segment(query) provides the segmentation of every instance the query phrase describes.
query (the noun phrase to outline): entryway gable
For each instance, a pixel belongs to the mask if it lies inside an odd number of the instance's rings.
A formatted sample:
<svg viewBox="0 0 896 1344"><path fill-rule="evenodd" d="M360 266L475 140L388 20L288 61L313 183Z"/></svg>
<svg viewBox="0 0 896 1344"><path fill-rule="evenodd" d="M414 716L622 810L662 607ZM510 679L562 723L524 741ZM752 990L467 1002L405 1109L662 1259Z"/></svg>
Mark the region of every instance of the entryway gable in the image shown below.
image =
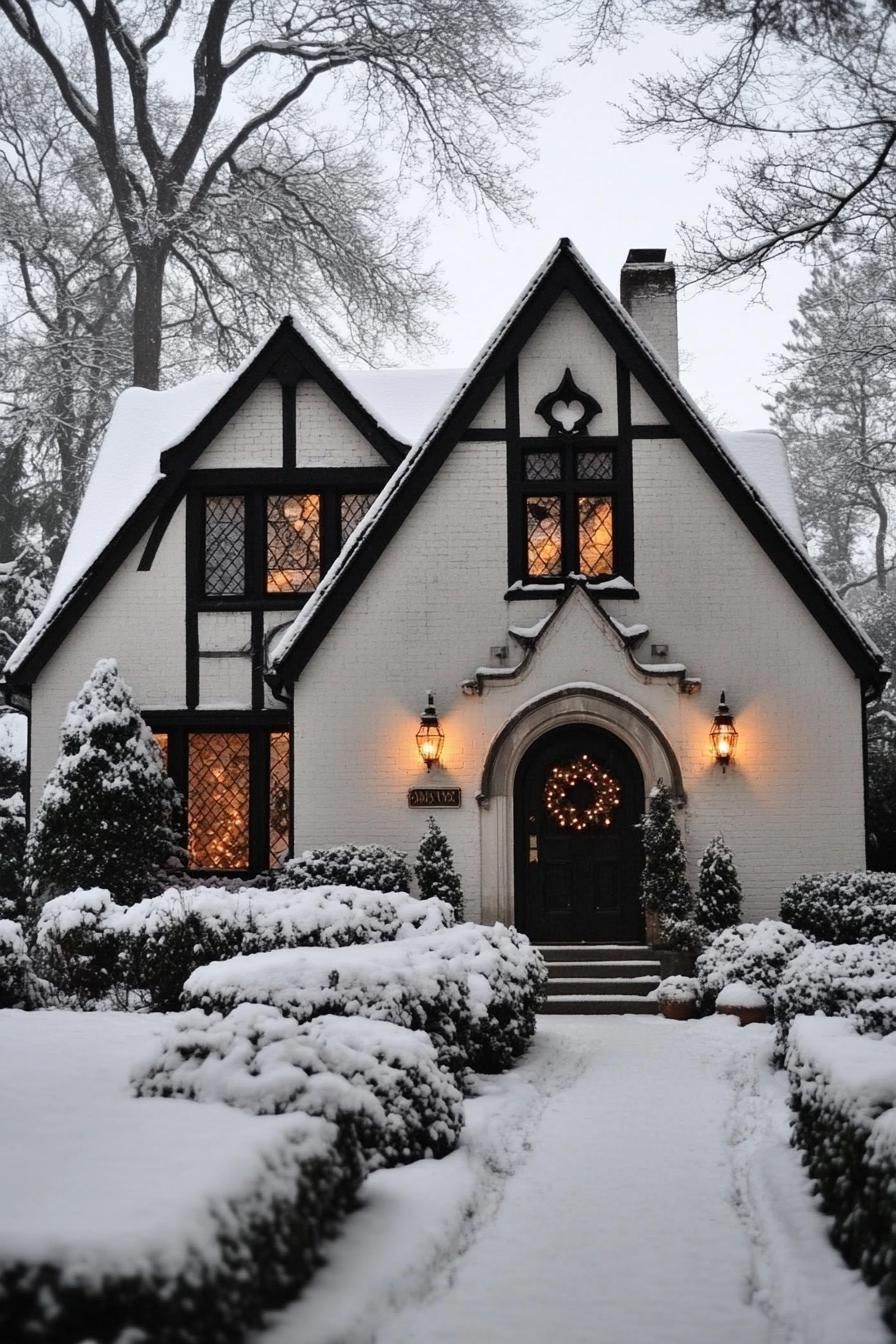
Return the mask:
<svg viewBox="0 0 896 1344"><path fill-rule="evenodd" d="M519 658L506 667L480 667L464 685L466 691L481 695L487 688L515 686L527 680L537 670L539 679L555 677L559 682L585 675L616 683L623 669L627 677L644 685L661 684L689 693L700 690L700 679L689 676L685 665L678 662L645 662L639 656L639 650L649 634L648 627L641 623L629 625L608 613L582 583L570 583L559 603L546 617L529 627L511 625L508 631L520 652Z"/></svg>

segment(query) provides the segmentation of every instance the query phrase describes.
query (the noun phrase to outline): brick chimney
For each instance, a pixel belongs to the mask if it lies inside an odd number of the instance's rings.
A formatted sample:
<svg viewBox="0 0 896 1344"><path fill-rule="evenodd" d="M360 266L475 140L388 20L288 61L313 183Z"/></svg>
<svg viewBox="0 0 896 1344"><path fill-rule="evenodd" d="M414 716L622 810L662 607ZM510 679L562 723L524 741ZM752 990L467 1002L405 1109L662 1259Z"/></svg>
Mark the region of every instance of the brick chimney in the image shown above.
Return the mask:
<svg viewBox="0 0 896 1344"><path fill-rule="evenodd" d="M622 304L671 372L677 377L679 369L676 279L674 264L666 259L666 249L631 249L621 271L620 284L620 297Z"/></svg>

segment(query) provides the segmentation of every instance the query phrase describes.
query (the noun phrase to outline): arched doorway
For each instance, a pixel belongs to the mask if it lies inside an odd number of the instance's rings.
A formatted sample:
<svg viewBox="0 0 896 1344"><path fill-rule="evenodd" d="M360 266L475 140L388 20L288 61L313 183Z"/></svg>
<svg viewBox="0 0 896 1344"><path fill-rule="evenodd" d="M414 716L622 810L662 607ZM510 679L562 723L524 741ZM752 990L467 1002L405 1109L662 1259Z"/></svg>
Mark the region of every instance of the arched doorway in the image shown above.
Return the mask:
<svg viewBox="0 0 896 1344"><path fill-rule="evenodd" d="M528 748L517 769L514 787L514 916L517 926L537 942L638 942L644 933L638 895L642 848L636 825L644 811L644 781L640 766L630 748L612 733L591 724L572 723L547 732Z"/></svg>

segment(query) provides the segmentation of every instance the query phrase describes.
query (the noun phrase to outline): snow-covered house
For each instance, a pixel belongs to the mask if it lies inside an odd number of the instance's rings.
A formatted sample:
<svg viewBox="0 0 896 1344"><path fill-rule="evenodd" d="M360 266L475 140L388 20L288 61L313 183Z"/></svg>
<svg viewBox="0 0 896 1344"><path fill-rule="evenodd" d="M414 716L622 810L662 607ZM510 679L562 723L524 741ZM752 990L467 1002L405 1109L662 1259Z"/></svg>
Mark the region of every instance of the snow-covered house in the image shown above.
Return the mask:
<svg viewBox="0 0 896 1344"><path fill-rule="evenodd" d="M414 850L432 811L452 843L472 915L514 921L541 940L639 938L637 820L656 778L672 785L691 863L718 831L734 850L751 917L774 911L783 886L802 872L864 866L863 704L882 684L881 660L807 559L782 444L770 432L716 433L678 382L675 274L663 251L632 251L622 271L621 303L600 283L567 240L561 240L468 372L339 372L286 319L235 374L207 376L164 393L130 389L118 401L48 606L7 666L6 697L29 711L32 807L55 760L64 709L100 657L115 656L167 754L169 771L187 798L189 855L196 870L258 871L292 848L375 841ZM727 769L712 731L723 690L738 735L736 758ZM440 761L426 769L426 728L443 735ZM736 359L737 334L719 333Z"/></svg>

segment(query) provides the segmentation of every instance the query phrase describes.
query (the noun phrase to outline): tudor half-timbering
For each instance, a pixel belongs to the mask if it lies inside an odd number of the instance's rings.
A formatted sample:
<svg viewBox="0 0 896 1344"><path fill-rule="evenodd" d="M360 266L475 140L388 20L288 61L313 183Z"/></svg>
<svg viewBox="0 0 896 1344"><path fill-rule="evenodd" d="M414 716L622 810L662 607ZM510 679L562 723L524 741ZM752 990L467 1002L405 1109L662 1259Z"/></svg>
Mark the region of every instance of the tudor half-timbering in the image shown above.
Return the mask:
<svg viewBox="0 0 896 1344"><path fill-rule="evenodd" d="M99 657L115 656L167 751L169 770L187 798L190 861L198 871L254 872L293 849L343 842L381 842L414 849L433 804L456 853L471 915L512 920L542 940L639 938L637 820L657 777L673 786L691 862L719 830L735 852L751 917L774 911L783 886L801 872L864 865L863 705L882 685L880 659L818 576L806 556L781 442L769 433L716 434L678 384L674 271L662 252L631 252L617 302L562 239L469 373L337 373L286 320L237 375L208 377L163 394L132 390L119 401L48 607L6 669L7 696L30 710L32 805L55 758L63 710ZM736 764L723 771L709 733L724 689L739 734ZM421 711L432 691L443 741L440 762L427 772L418 740Z"/></svg>

